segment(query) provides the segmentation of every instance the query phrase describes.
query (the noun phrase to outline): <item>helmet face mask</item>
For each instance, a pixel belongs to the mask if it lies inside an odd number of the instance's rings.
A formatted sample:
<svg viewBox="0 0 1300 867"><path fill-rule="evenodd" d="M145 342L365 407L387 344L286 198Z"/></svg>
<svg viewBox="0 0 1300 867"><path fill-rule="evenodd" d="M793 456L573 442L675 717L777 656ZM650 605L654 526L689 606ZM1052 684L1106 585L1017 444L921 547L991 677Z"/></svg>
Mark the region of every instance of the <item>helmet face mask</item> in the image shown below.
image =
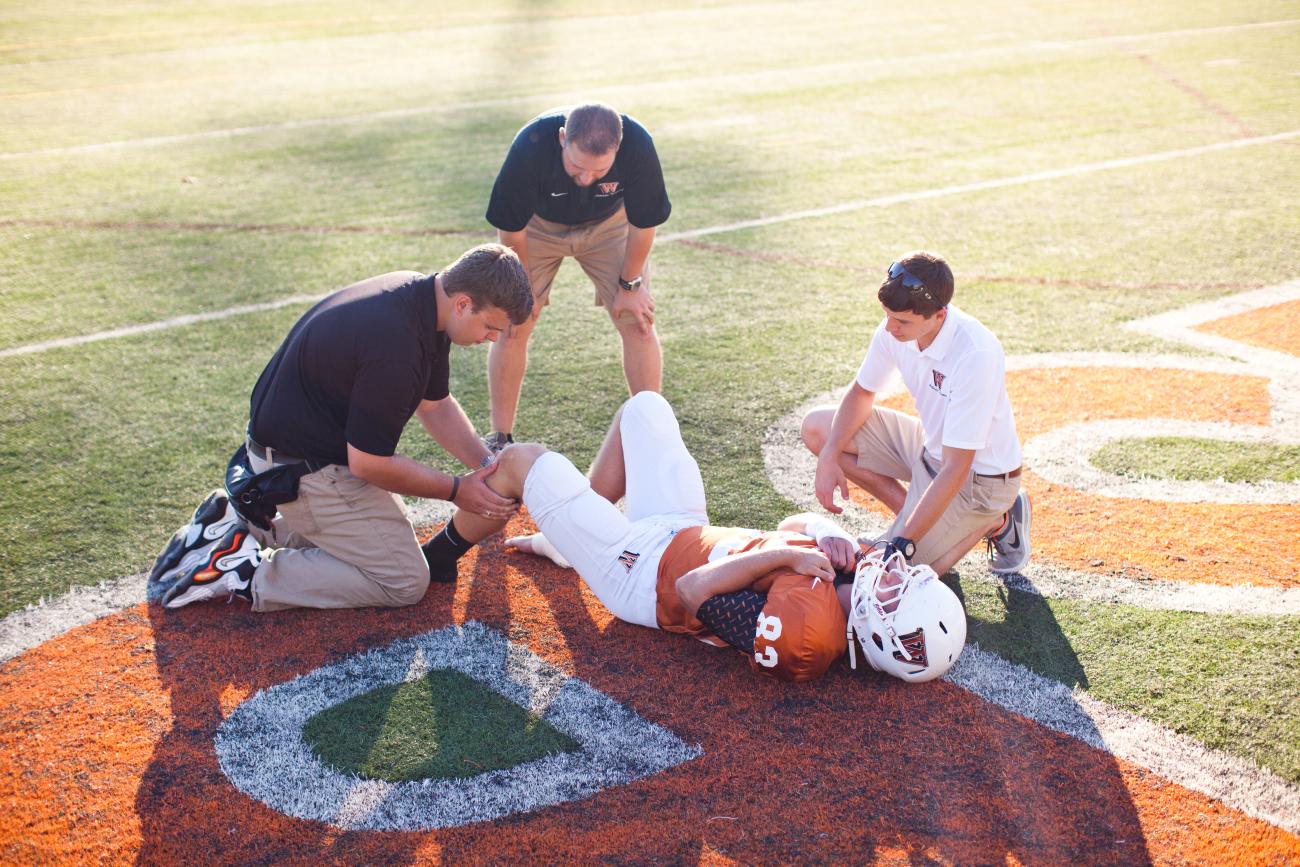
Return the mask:
<svg viewBox="0 0 1300 867"><path fill-rule="evenodd" d="M956 661L965 643L966 619L961 602L927 564L910 565L896 552L887 561L879 549L867 553L858 564L853 585L847 627L851 665L856 669L856 651L860 649L874 669L910 682L923 682L943 676Z"/></svg>

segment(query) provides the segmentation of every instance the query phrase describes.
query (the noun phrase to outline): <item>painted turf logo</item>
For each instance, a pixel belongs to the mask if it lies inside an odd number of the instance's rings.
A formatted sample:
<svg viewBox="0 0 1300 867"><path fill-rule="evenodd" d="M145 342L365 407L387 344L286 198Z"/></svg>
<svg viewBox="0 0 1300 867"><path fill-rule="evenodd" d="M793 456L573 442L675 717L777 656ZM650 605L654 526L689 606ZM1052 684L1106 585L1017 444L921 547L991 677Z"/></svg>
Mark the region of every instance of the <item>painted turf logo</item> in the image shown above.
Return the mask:
<svg viewBox="0 0 1300 867"><path fill-rule="evenodd" d="M583 798L609 788L650 776L701 755L701 747L688 744L580 680L567 675L483 624L473 622L435 630L348 658L257 693L236 708L218 730L215 741L220 767L236 788L276 810L301 819L319 821L346 830L421 830L452 827L501 818ZM417 680L438 669L455 669L526 709L538 712L548 723L580 743L578 752L553 754L515 766L466 778L392 782L358 777L329 767L307 746L302 729L316 714L377 688Z"/></svg>

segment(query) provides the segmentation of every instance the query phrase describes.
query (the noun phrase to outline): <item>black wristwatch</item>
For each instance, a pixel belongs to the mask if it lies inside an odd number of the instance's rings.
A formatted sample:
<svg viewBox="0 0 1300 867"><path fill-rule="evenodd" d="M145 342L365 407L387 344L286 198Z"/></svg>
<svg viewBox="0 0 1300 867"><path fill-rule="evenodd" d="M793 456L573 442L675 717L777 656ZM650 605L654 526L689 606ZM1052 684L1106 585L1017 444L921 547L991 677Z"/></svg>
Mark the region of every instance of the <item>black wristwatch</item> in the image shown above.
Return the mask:
<svg viewBox="0 0 1300 867"><path fill-rule="evenodd" d="M915 542L902 536L896 536L890 541L886 556L888 557L891 551L896 551L902 554L905 560L910 562L915 553Z"/></svg>
<svg viewBox="0 0 1300 867"><path fill-rule="evenodd" d="M638 276L629 281L623 279L620 274L618 281L621 288L626 291L636 291L640 289L643 282L643 276Z"/></svg>

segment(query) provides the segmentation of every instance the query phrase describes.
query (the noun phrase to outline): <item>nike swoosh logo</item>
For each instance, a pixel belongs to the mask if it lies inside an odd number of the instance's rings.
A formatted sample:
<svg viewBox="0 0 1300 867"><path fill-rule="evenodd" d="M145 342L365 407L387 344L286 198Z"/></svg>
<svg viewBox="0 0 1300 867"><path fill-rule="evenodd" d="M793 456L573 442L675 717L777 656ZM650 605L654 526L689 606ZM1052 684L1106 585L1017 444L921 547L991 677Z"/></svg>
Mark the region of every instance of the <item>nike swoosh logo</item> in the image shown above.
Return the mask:
<svg viewBox="0 0 1300 867"><path fill-rule="evenodd" d="M560 197L564 196L568 194L567 192L563 192L559 193L552 192L551 194L550 192L551 197Z"/></svg>

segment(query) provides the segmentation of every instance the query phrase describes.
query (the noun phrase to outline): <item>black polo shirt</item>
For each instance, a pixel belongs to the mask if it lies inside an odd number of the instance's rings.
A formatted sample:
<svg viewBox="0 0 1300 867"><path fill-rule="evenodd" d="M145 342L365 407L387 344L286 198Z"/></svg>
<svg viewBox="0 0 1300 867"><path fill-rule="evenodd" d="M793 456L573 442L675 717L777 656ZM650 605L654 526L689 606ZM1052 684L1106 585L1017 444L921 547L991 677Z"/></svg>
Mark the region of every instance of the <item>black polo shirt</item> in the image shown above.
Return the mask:
<svg viewBox="0 0 1300 867"><path fill-rule="evenodd" d="M664 224L671 210L658 157L651 136L640 123L623 114L623 139L609 173L587 188L577 186L564 170L558 133L565 123L566 110L554 110L532 120L518 132L495 181L486 215L487 222L504 232L522 231L533 215L565 225L576 225L603 219L624 204L629 224L643 229Z"/></svg>
<svg viewBox="0 0 1300 867"><path fill-rule="evenodd" d="M372 455L392 456L405 426L423 399L438 400L449 396L449 337L438 328L434 277L408 270L381 275L346 287L320 301L299 319L262 373L251 396L250 431L254 441L297 458L347 465L347 444Z"/></svg>

